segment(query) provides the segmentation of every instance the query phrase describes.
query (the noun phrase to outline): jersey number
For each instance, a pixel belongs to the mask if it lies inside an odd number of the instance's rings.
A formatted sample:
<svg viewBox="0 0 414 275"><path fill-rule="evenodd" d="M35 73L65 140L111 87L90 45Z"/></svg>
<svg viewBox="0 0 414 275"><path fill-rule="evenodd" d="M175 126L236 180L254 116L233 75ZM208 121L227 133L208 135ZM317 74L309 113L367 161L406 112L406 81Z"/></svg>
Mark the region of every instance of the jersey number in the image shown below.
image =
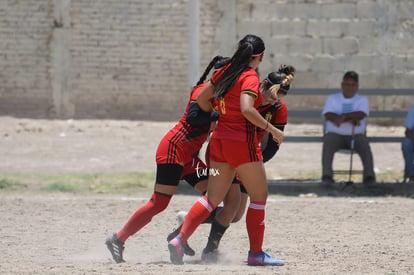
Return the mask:
<svg viewBox="0 0 414 275"><path fill-rule="evenodd" d="M221 114L225 115L226 113L225 103L224 99L220 99L219 102L219 107L221 111Z"/></svg>

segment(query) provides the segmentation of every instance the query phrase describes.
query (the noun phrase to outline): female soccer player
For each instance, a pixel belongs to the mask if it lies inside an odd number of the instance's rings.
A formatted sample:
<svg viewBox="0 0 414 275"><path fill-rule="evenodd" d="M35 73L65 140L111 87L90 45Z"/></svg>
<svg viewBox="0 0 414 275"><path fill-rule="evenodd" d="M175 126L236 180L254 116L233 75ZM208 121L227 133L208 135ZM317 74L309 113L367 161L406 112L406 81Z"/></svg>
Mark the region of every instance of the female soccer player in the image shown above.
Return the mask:
<svg viewBox="0 0 414 275"><path fill-rule="evenodd" d="M124 243L131 235L133 235L150 222L154 216L165 210L177 188L180 179L184 179L197 190L203 193L206 191L207 176L198 177L196 168L202 169L206 167L204 163L197 157L198 153L206 139L210 130L211 123L217 120L218 113L214 112L204 112L197 109L198 105L194 103L199 93L208 82L204 82L207 76L216 63L223 65L223 63L217 63L223 60L223 57L216 56L210 63L197 84L193 89L186 109L183 115L177 124L164 136L159 145L156 154L157 171L156 172L156 180L153 193L149 201L135 212L118 232L112 236L106 239L106 244L115 262L119 263L124 261L123 257ZM188 246L185 247L187 254L194 254Z"/></svg>
<svg viewBox="0 0 414 275"><path fill-rule="evenodd" d="M283 81L286 81L289 75L293 78L296 69L292 66L282 65L277 72L269 73L266 78L262 82L260 87L263 98L262 103L258 109L259 113L274 126L282 131L287 123L287 109L286 105L282 99L289 92L290 85L283 86ZM212 219L210 232L207 244L202 253L202 260L209 262L213 262L217 261L217 250L221 239L231 223L236 223L241 219L245 211L248 195L246 190L241 184L240 188L241 192L239 207L235 204L227 204L222 208L220 207L216 208L217 214ZM267 132L257 127L257 138L260 142L263 159L264 163L271 159L279 149L279 145L271 138ZM282 84L277 93L277 98L269 89L276 84ZM235 193L232 186L230 191Z"/></svg>
<svg viewBox="0 0 414 275"><path fill-rule="evenodd" d="M256 127L259 127L270 133L279 145L283 142L283 132L272 125L260 115L256 108L261 104L262 98L259 88L259 78L255 70L261 62L263 58L265 47L264 43L260 37L253 35L246 35L239 43L238 48L232 57L229 65L216 72L197 97L197 101L202 111L208 112L212 111L210 100L214 96L219 102L219 110L220 114L217 125L210 139L210 169L220 172L208 178L207 194L192 206L185 220L178 236L169 242L170 259L175 264L183 264L184 246L191 235L200 224L217 206L224 198L231 185L236 172L250 196L250 204L247 211L246 221L250 244L248 259L248 265L284 265L283 261L273 258L262 250L264 231L264 218L267 195L267 182L259 144L256 133ZM272 90L275 94L280 87L280 84L275 84Z"/></svg>

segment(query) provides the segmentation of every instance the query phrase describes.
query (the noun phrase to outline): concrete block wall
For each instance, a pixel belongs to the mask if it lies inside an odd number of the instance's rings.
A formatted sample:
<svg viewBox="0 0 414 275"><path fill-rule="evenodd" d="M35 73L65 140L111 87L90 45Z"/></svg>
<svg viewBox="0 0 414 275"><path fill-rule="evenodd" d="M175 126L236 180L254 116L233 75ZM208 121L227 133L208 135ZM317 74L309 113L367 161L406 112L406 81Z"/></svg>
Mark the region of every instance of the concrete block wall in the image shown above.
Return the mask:
<svg viewBox="0 0 414 275"><path fill-rule="evenodd" d="M188 79L189 55L188 0L112 0L92 1L70 0L7 0L0 3L0 115L42 118L93 118L175 120L180 117L187 101L191 84ZM282 63L293 63L299 70L293 87L303 88L337 88L344 70L354 69L360 73L360 88L412 88L414 84L414 2L410 0L324 0L277 0L200 0L200 73L215 54L232 55L238 40L248 33L260 35L266 43L265 59L259 69L262 74L275 69ZM412 99L384 104L382 99L373 99L372 109L397 108L408 109ZM295 105L294 101L289 103L291 107Z"/></svg>
<svg viewBox="0 0 414 275"><path fill-rule="evenodd" d="M28 1L0 1L0 115L20 115L38 117L44 115L52 105L52 91L50 79L50 50L49 46L53 25L53 7L49 1L26 0Z"/></svg>
<svg viewBox="0 0 414 275"><path fill-rule="evenodd" d="M262 70L266 71L279 63L292 60L298 64L298 73L295 85L300 87L323 88L330 88L337 87L343 72L352 68L361 74L361 88L412 88L414 83L414 72L411 67L414 62L414 51L412 47L414 40L414 1L376 1L372 0L356 1L349 0L345 1L237 1L237 8L238 36L255 30L264 38L267 45L266 64ZM326 72L330 73L328 78Z"/></svg>

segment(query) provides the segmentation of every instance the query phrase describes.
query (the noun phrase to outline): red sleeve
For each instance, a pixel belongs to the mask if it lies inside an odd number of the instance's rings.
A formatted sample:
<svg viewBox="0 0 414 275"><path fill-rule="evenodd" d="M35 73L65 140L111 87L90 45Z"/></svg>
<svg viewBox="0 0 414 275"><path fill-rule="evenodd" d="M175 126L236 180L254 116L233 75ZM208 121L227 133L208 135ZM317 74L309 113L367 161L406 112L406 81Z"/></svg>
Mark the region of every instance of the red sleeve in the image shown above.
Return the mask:
<svg viewBox="0 0 414 275"><path fill-rule="evenodd" d="M251 74L247 74L242 80L240 89L241 91L241 93L246 93L254 95L257 99L259 92L259 88L260 84L259 83L259 79L257 75Z"/></svg>
<svg viewBox="0 0 414 275"><path fill-rule="evenodd" d="M224 67L223 67L215 72L213 74L210 80L213 85L215 85L215 84L224 71L224 70L230 66L230 64L229 64Z"/></svg>
<svg viewBox="0 0 414 275"><path fill-rule="evenodd" d="M286 125L287 123L287 108L285 102L282 100L279 101L280 105L277 109L275 113L275 115L273 115L273 119L272 124L277 125Z"/></svg>
<svg viewBox="0 0 414 275"><path fill-rule="evenodd" d="M200 93L204 86L206 86L207 82L205 82L199 85L195 86L191 92L190 99L190 101L196 101L198 94Z"/></svg>

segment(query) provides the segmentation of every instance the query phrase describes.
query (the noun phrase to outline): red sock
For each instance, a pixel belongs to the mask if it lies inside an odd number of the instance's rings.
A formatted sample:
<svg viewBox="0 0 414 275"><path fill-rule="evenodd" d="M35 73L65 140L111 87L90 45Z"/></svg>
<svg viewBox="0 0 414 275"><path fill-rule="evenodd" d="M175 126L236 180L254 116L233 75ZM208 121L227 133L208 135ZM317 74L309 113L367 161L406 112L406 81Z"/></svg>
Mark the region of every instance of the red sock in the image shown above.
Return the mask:
<svg viewBox="0 0 414 275"><path fill-rule="evenodd" d="M120 241L124 243L128 237L134 234L151 221L154 216L163 211L167 207L172 196L160 193L154 192L152 195L150 200L133 214L121 230L117 233L117 237Z"/></svg>
<svg viewBox="0 0 414 275"><path fill-rule="evenodd" d="M188 213L185 219L182 227L180 231L180 235L183 242L186 243L188 239L196 229L210 214L214 209L213 205L209 202L206 196L204 196L196 202L192 207Z"/></svg>
<svg viewBox="0 0 414 275"><path fill-rule="evenodd" d="M254 254L262 251L262 247L265 227L265 221L264 223L265 213L265 202L251 202L248 208L246 216L246 225L250 242L250 253Z"/></svg>

